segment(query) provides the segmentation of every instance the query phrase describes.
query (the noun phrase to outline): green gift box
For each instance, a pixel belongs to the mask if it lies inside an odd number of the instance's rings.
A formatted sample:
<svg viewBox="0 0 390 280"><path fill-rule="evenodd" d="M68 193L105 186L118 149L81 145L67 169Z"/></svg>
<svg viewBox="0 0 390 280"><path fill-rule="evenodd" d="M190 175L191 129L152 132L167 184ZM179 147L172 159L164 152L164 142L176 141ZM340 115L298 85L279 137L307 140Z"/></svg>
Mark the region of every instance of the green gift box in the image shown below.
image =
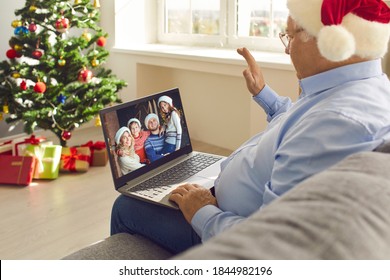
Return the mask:
<svg viewBox="0 0 390 280"><path fill-rule="evenodd" d="M58 145L43 145L45 144L38 145L34 145L32 144L27 146L25 151L25 155L30 156L34 156L36 159L36 163L33 175L33 179L55 179L58 177L61 157L62 146Z"/></svg>

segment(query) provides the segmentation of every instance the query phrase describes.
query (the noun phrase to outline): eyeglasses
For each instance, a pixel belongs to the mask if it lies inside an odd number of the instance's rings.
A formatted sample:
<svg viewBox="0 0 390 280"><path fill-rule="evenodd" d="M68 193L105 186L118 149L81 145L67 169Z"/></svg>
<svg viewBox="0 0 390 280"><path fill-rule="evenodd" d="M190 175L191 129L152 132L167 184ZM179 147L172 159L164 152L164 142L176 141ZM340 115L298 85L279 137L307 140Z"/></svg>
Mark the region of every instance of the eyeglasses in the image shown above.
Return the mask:
<svg viewBox="0 0 390 280"><path fill-rule="evenodd" d="M280 34L279 32L279 37L286 49L287 47L288 49L291 40L293 37L293 36L286 33L281 32ZM294 35L298 33L303 31L303 29L299 28L301 29L297 29L294 33Z"/></svg>
<svg viewBox="0 0 390 280"><path fill-rule="evenodd" d="M291 38L287 33L280 32L279 35L279 37L281 41L285 47L286 48L288 48Z"/></svg>

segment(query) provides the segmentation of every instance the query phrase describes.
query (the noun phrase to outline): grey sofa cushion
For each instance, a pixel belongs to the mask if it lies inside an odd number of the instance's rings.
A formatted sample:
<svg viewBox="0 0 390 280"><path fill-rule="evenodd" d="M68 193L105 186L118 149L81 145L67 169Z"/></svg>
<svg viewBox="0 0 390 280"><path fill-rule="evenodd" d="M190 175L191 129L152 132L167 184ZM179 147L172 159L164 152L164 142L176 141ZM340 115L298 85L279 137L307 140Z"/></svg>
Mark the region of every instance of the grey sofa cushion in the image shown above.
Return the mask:
<svg viewBox="0 0 390 280"><path fill-rule="evenodd" d="M172 254L149 240L141 236L124 233L120 233L109 237L102 241L84 248L63 258L63 260L127 260L125 259L134 260L146 260L144 259L153 260L166 259L172 256Z"/></svg>
<svg viewBox="0 0 390 280"><path fill-rule="evenodd" d="M390 155L382 153L364 152L350 156L333 167L306 180L262 210L257 212L245 221L216 237L175 257L179 259L330 259L390 259Z"/></svg>

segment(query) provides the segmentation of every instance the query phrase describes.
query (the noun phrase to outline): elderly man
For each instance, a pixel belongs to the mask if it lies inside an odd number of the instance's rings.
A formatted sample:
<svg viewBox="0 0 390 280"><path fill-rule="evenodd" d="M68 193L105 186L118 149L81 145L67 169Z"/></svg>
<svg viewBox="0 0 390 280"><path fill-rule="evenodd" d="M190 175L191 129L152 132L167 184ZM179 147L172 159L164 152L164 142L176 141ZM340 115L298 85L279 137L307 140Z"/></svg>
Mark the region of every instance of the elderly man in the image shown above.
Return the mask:
<svg viewBox="0 0 390 280"><path fill-rule="evenodd" d="M132 205L127 198L119 198L113 208L112 232L136 232L152 239L173 252L178 252L214 236L245 219L254 212L261 209L305 179L333 165L352 153L372 150L390 138L390 83L388 77L382 73L380 58L386 53L390 32L390 9L385 3L379 0L287 0L290 15L288 19L286 32L280 36L296 70L301 90L299 98L294 104L287 98L278 96L264 81L261 70L247 49L238 49L238 53L244 57L248 65L243 74L253 99L265 110L269 123L267 129L246 142L221 164L221 172L215 183L215 196L200 186L188 184L178 187L169 198L178 204L182 213L143 204ZM128 215L137 207L141 207L143 216Z"/></svg>

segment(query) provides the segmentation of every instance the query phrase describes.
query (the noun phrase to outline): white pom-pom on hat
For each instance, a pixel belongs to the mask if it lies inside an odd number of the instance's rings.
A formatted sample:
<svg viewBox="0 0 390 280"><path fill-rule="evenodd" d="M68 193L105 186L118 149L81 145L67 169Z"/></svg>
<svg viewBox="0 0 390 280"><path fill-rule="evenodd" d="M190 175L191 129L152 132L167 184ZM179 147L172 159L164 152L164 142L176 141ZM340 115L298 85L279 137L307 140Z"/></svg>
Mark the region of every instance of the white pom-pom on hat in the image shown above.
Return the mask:
<svg viewBox="0 0 390 280"><path fill-rule="evenodd" d="M318 34L317 38L317 42L319 50L322 55L323 56L331 61L340 61L345 60L351 57L355 53L356 47L355 39L353 35L346 29L340 25L332 25L328 26L324 26Z"/></svg>

